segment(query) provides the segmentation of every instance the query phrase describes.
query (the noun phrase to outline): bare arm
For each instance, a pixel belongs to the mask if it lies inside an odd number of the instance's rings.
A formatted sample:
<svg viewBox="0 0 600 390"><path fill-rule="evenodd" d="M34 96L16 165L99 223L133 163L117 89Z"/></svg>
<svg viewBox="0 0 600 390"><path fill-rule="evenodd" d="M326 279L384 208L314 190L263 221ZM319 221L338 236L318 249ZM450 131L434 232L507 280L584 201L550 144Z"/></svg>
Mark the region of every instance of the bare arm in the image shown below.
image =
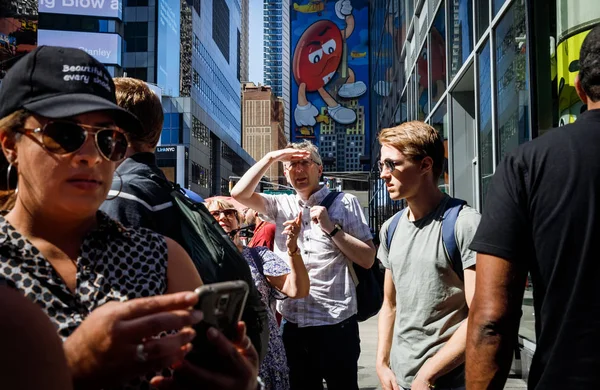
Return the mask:
<svg viewBox="0 0 600 390"><path fill-rule="evenodd" d="M284 222L285 229L282 233L287 235L286 245L289 253L293 253L290 257L290 267L291 271L289 274L276 277L271 276L267 276L267 279L271 285L289 297L297 299L306 297L309 293L310 287L310 280L305 265L298 249L297 242L298 235L302 219L302 212L300 212L296 219Z"/></svg>
<svg viewBox="0 0 600 390"><path fill-rule="evenodd" d="M40 308L17 292L7 287L0 287L0 310L2 317L0 324L0 343L2 350L0 357L0 373L2 377L2 387L15 390L35 389L64 390L72 389L72 380L61 342L54 327Z"/></svg>
<svg viewBox="0 0 600 390"><path fill-rule="evenodd" d="M165 237L167 243L168 251L167 279L168 283L167 293L173 293L185 291L192 291L201 286L203 283L197 270L187 252L176 242L169 238Z"/></svg>
<svg viewBox="0 0 600 390"><path fill-rule="evenodd" d="M424 364L417 375L418 379L434 384L437 379L457 367L465 361L466 336L467 334L468 318L459 327L441 349ZM476 282L476 275L475 266L464 270L464 279L465 299L468 307L470 308L474 293Z"/></svg>
<svg viewBox="0 0 600 390"><path fill-rule="evenodd" d="M482 254L477 254L477 277L476 290L469 316L469 325L467 333L467 346L466 381L468 389L503 389L509 371L518 331L522 300L527 272L526 268L498 257Z"/></svg>
<svg viewBox="0 0 600 390"><path fill-rule="evenodd" d="M348 259L364 268L369 269L373 264L375 259L376 251L372 240L362 241L341 230L332 237L333 242ZM313 222L318 223L323 231L328 234L332 232L335 227L334 223L330 220L328 212L326 208L322 206L313 206L310 210L311 218Z"/></svg>
<svg viewBox="0 0 600 390"><path fill-rule="evenodd" d="M345 18L346 23L346 27L344 31L344 35L346 39L350 37L354 30L355 25L355 21L353 15L350 15Z"/></svg>
<svg viewBox="0 0 600 390"><path fill-rule="evenodd" d="M369 240L364 242L342 231L336 234L333 238L333 240L336 245L349 260L368 270L374 263L376 250L372 240Z"/></svg>
<svg viewBox="0 0 600 390"><path fill-rule="evenodd" d="M266 278L270 284L290 298L299 299L308 296L310 287L309 277L302 258L299 253L290 257L290 268L291 270L289 274L275 277L276 276L267 276Z"/></svg>
<svg viewBox="0 0 600 390"><path fill-rule="evenodd" d="M261 179L273 163L280 161L302 160L310 157L310 152L294 149L284 149L277 151L269 152L260 160L249 169L240 179L231 192L231 196L236 200L244 205L261 213L266 213L266 204L264 198L254 191Z"/></svg>
<svg viewBox="0 0 600 390"><path fill-rule="evenodd" d="M378 376L384 390L399 390L394 373L390 370L390 355L396 312L396 292L391 271L387 268L385 272L384 289L384 299L383 304L378 316L378 338L376 360L376 368Z"/></svg>

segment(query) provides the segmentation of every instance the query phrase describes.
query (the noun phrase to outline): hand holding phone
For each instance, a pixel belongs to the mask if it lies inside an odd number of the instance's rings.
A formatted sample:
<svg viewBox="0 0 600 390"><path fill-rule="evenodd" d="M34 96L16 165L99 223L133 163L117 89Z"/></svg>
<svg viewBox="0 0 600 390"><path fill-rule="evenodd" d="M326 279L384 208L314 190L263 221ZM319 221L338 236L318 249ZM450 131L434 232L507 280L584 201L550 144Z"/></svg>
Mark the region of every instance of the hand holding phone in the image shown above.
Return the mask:
<svg viewBox="0 0 600 390"><path fill-rule="evenodd" d="M209 328L213 327L222 332L229 340L234 341L237 335L237 327L242 315L245 305L249 289L248 284L244 281L229 281L201 286L194 291L198 296L198 302L193 308L202 311L204 315L202 321L194 326L197 335L192 342L194 348L185 358L195 365L215 370L219 370L219 361L217 352L207 338L207 332Z"/></svg>

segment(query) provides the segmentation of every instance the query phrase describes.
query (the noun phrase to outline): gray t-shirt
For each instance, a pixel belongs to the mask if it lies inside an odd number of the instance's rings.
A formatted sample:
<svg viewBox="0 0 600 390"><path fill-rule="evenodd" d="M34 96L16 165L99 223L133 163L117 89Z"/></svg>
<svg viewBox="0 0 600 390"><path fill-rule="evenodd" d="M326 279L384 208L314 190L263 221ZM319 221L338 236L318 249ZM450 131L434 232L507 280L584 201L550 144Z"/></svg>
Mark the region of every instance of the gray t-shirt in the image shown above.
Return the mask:
<svg viewBox="0 0 600 390"><path fill-rule="evenodd" d="M390 365L401 387L410 388L414 377L425 361L434 355L448 340L468 315L468 308L465 300L464 283L453 269L443 246L441 227L445 205L450 197L445 196L439 206L428 215L417 221L409 221L407 211L402 215L392 240L390 253L387 248L386 235L391 219L385 222L381 230L378 257L384 266L392 272L396 293L396 313L391 350ZM469 247L480 221L480 214L475 210L465 205L460 212L455 225L455 238L460 250L464 270L476 264L476 254ZM446 386L464 386L464 369L460 367L435 383Z"/></svg>

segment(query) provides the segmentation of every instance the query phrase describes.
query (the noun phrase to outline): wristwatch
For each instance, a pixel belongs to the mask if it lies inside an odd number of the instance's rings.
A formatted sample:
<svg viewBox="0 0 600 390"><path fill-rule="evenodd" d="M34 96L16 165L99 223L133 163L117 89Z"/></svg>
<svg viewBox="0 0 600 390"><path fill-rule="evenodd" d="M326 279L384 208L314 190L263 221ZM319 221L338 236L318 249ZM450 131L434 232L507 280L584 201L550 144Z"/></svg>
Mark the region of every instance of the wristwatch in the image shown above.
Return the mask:
<svg viewBox="0 0 600 390"><path fill-rule="evenodd" d="M329 238L333 238L338 232L342 230L342 228L339 224L335 224L334 227L334 229L330 232L328 233L324 231L324 232Z"/></svg>
<svg viewBox="0 0 600 390"><path fill-rule="evenodd" d="M300 250L298 246L295 250L296 251L290 252L289 248L287 252L289 254L287 255L291 257L295 255L299 255L300 254Z"/></svg>

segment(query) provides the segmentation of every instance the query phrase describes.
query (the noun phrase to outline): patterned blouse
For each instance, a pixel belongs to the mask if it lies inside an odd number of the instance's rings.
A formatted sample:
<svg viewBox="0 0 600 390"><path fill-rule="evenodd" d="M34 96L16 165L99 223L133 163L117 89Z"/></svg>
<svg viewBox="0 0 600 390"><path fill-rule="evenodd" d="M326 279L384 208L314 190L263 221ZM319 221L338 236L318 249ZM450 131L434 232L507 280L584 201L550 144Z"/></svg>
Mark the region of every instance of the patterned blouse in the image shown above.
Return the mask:
<svg viewBox="0 0 600 390"><path fill-rule="evenodd" d="M0 215L0 279L4 278L9 286L17 289L43 309L57 328L59 336L64 340L80 325L93 310L110 301L124 301L130 299L164 294L167 289L167 245L164 237L146 229L132 229L126 228L99 211L97 215L98 226L85 237L77 263L76 292L72 293L51 265L35 247L12 226L4 217ZM150 373L145 377L135 379L117 389L150 389L149 380L157 373Z"/></svg>
<svg viewBox="0 0 600 390"><path fill-rule="evenodd" d="M270 285L264 276L280 276L290 274L290 269L286 262L271 251L266 247L260 247L252 248L256 256L253 256L250 248L246 247L242 252L243 256L249 264L254 282L261 296L262 302L271 310L268 310L270 335L268 349L267 353L261 365L259 372L260 377L265 383L266 390L287 390L290 388L289 379L289 370L282 338L280 332L275 315L274 304L276 299L283 299L287 297ZM262 274L253 257L262 262Z"/></svg>

